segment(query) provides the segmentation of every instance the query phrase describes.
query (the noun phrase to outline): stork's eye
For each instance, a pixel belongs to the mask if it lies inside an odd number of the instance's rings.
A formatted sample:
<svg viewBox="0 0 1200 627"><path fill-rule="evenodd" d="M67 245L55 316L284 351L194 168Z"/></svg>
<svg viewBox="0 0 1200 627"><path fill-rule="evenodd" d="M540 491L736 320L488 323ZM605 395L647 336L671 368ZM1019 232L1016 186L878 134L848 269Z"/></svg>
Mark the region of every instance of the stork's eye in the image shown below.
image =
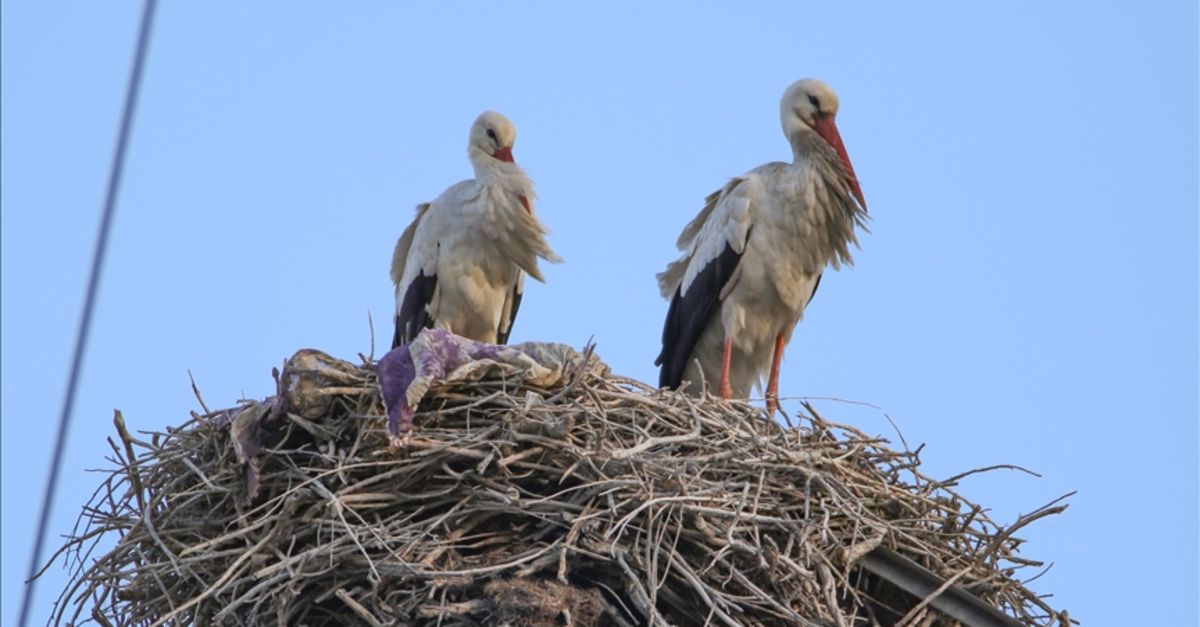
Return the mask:
<svg viewBox="0 0 1200 627"><path fill-rule="evenodd" d="M487 134L487 136L493 140L497 140L496 135L494 130L492 129L488 129Z"/></svg>
<svg viewBox="0 0 1200 627"><path fill-rule="evenodd" d="M813 95L809 95L808 100L813 107L820 111L820 105L818 99Z"/></svg>

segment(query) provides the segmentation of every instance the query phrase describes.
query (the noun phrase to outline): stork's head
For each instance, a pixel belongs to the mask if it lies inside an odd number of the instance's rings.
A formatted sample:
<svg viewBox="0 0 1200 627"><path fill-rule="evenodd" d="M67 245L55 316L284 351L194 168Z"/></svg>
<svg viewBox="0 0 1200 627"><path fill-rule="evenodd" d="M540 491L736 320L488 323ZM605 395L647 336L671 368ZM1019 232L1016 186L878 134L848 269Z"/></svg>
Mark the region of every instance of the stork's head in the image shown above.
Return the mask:
<svg viewBox="0 0 1200 627"><path fill-rule="evenodd" d="M516 138L516 129L510 120L502 114L492 111L485 111L475 121L470 131L468 153L473 163L484 165L491 161L496 160L513 163L512 149Z"/></svg>
<svg viewBox="0 0 1200 627"><path fill-rule="evenodd" d="M839 106L838 96L832 87L820 80L811 78L798 80L786 90L781 100L781 119L785 135L795 144L794 138L801 133L815 132L836 151L852 180L852 191L862 206L866 206L865 199L837 127L835 121Z"/></svg>

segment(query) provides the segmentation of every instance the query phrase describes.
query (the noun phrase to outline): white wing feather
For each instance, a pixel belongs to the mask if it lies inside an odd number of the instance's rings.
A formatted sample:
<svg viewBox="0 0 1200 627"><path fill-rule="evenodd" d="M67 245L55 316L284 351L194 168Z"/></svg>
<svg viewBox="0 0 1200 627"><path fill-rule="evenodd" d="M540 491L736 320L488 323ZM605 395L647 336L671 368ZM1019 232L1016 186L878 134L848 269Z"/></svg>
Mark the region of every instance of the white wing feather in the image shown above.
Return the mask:
<svg viewBox="0 0 1200 627"><path fill-rule="evenodd" d="M720 256L728 245L739 255L744 252L750 229L754 221L755 205L751 199L756 186L752 176L734 178L723 188L707 197L705 206L696 217L686 226L677 243L684 254L681 258L669 264L666 270L658 275L660 291L664 298L670 299L679 287L685 292L699 273L713 260Z"/></svg>
<svg viewBox="0 0 1200 627"><path fill-rule="evenodd" d="M400 293L401 281L404 277L405 269L415 233L420 222L430 207L430 203L422 203L416 206L416 215L413 220L406 228L398 240L394 250L393 258L390 270L391 281L397 286L397 292Z"/></svg>

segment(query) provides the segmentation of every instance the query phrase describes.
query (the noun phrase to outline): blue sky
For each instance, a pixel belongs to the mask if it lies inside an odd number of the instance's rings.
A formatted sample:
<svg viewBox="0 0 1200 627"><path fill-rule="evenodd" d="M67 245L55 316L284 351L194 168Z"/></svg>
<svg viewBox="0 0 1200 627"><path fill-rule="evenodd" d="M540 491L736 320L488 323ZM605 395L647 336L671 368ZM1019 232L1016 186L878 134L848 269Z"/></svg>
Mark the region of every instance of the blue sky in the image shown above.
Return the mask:
<svg viewBox="0 0 1200 627"><path fill-rule="evenodd" d="M676 255L672 242L709 192L755 165L791 156L779 127L777 104L783 89L798 77L822 77L840 92L839 126L874 216L853 270L828 274L787 354L781 386L784 395L849 399L879 406L817 401L827 415L891 437L890 415L936 477L998 463L1020 464L1044 475L996 474L967 478L961 490L1004 522L1075 489L1069 512L1022 530L1026 556L1056 563L1033 587L1089 625L1197 623L1197 171L1197 9L1194 2L838 3L612 3L584 8L549 2L486 4L216 2L165 2L159 12L49 543L55 547L98 482L115 407L139 430L180 424L194 407L188 369L213 407L272 393L271 369L300 347L316 347L346 359L371 351L367 312L376 320L377 356L391 336L392 291L387 271L393 243L420 203L471 172L464 152L469 124L485 108L504 112L519 128L515 155L538 184L541 213L566 264L546 268L548 283L529 287L512 340L594 341L616 371L650 381L665 309L653 277ZM112 149L141 3L3 1L2 6L2 460L2 623L15 617ZM35 619L44 618L65 577L57 566L40 584Z"/></svg>

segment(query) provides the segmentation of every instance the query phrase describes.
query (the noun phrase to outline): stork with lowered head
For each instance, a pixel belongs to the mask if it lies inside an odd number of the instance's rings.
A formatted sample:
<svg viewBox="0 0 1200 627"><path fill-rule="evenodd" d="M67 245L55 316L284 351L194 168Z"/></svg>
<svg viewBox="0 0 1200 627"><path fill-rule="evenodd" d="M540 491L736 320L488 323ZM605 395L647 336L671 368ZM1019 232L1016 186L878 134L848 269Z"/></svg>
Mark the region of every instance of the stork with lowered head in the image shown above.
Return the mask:
<svg viewBox="0 0 1200 627"><path fill-rule="evenodd" d="M522 168L515 163L512 152L517 132L509 118L488 110L476 118L469 133L468 154L476 178L455 183L430 203L419 204L414 221L404 230L395 247L390 274L396 288L395 332L392 347L412 341L423 328L439 327L476 341L506 344L522 299L525 274L544 282L538 266L538 257L554 263L562 261L546 243L547 230L534 214L535 186Z"/></svg>
<svg viewBox="0 0 1200 627"><path fill-rule="evenodd" d="M778 408L779 376L784 350L818 286L826 266L852 265L850 245L857 245L856 228L864 229L867 216L865 199L835 122L840 102L832 87L817 79L802 79L791 85L782 96L780 111L784 134L792 146L793 162L769 162L729 181L723 188L708 196L701 212L685 227L676 244L684 255L656 277L663 296L671 300L663 329L662 350L657 359L661 387L703 393L702 384L715 385L721 398L747 398L766 376L766 403L770 412Z"/></svg>

